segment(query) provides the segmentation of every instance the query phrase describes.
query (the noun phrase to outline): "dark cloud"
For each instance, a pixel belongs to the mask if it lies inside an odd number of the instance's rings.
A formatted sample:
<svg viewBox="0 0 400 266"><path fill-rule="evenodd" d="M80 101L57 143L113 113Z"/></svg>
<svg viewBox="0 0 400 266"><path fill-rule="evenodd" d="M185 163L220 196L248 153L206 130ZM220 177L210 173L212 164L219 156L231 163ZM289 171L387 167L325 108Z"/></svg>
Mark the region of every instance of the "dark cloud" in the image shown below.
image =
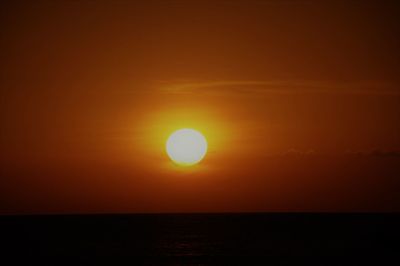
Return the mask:
<svg viewBox="0 0 400 266"><path fill-rule="evenodd" d="M374 150L364 151L346 151L346 154L351 155L362 156L381 157L399 157L400 159L400 150L390 150L376 149L372 149Z"/></svg>
<svg viewBox="0 0 400 266"><path fill-rule="evenodd" d="M381 157L400 157L400 151L396 150L381 150L377 149L370 152L371 157L372 156Z"/></svg>

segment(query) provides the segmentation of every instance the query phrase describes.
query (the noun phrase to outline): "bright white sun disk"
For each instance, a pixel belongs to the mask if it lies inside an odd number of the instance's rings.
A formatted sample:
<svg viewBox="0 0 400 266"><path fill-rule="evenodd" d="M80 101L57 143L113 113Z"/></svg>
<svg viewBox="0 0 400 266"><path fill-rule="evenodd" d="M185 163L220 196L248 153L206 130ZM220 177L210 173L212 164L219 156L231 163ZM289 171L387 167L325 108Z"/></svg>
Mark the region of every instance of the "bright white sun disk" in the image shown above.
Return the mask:
<svg viewBox="0 0 400 266"><path fill-rule="evenodd" d="M201 161L204 157L207 151L207 142L204 136L199 132L195 130L186 128L178 130L171 134L167 141L166 146L166 150L168 155L172 161L179 165L186 166L193 165Z"/></svg>

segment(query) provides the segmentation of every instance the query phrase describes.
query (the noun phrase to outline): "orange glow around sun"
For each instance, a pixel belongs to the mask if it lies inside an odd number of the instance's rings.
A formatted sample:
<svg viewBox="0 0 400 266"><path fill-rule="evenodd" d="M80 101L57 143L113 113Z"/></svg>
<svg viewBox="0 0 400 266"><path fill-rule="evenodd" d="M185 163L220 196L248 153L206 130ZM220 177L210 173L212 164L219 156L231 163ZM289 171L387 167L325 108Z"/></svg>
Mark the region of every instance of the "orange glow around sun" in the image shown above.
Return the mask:
<svg viewBox="0 0 400 266"><path fill-rule="evenodd" d="M183 129L193 129L201 133L207 141L207 161L214 159L214 153L226 153L231 146L227 143L233 138L234 132L232 128L223 116L209 110L189 109L191 108L177 109L173 110L163 110L158 112L154 112L150 118L148 116L143 123L143 132L140 133L143 141L136 143L137 148L141 149L144 154L161 162L170 164L171 160L166 152L166 143L171 135L178 130Z"/></svg>

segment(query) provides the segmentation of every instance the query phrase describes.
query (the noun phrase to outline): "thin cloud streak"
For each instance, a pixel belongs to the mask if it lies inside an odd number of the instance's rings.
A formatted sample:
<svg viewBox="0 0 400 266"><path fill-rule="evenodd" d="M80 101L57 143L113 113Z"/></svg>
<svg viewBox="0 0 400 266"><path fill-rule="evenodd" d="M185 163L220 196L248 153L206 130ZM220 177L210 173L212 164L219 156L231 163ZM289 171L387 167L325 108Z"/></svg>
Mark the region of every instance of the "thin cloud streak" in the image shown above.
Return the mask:
<svg viewBox="0 0 400 266"><path fill-rule="evenodd" d="M335 83L316 81L266 81L244 80L229 81L224 80L220 81L198 82L180 82L172 83L171 81L169 85L160 86L159 91L168 94L189 94L193 93L216 94L220 94L225 92L243 94L263 94L267 93L278 94L342 94L369 95L400 95L400 92L393 83L375 82L361 82Z"/></svg>

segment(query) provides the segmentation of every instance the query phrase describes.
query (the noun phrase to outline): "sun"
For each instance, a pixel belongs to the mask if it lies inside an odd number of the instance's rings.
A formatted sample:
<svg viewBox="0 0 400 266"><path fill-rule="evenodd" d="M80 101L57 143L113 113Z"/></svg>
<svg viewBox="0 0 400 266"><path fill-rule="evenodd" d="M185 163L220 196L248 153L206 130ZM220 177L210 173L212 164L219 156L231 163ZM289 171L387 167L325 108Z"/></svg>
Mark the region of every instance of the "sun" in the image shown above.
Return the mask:
<svg viewBox="0 0 400 266"><path fill-rule="evenodd" d="M176 131L170 135L166 143L166 151L171 160L175 163L181 166L189 166L194 165L198 163L203 159L206 154L207 150L207 143L206 139L200 132L193 129L185 128Z"/></svg>

